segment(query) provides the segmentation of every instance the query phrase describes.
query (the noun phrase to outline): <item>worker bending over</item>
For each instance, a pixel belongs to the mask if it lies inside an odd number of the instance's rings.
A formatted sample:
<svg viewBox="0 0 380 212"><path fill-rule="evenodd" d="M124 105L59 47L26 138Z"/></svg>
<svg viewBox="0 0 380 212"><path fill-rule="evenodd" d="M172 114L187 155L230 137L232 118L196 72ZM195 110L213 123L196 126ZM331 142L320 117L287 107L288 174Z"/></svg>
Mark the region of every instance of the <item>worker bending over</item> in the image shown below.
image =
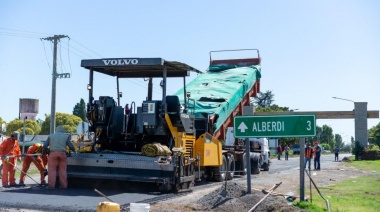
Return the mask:
<svg viewBox="0 0 380 212"><path fill-rule="evenodd" d="M33 162L39 171L40 173L41 185L46 184L45 179L45 177L47 173L46 167L47 161L47 154L43 154L42 152L43 145L39 143L36 143L31 146L28 149L22 167L22 171L20 177L19 185L24 186L24 185L26 174L30 166L31 162ZM42 153L42 157L39 155L33 155L33 156L30 154L41 154Z"/></svg>

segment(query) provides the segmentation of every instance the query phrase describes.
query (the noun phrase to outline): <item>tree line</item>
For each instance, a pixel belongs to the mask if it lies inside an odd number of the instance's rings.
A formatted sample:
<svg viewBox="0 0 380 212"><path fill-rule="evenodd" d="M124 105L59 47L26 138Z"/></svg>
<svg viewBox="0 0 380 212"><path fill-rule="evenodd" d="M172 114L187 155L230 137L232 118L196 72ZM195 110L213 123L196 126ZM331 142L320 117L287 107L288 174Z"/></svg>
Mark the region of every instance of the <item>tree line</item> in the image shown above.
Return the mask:
<svg viewBox="0 0 380 212"><path fill-rule="evenodd" d="M73 109L73 113L71 114L56 112L56 125L62 125L68 133L76 133L76 131L78 124L84 121L87 121L86 116L86 106L85 101L81 98L80 102L75 105ZM25 135L46 135L50 134L50 115L46 115L44 120L35 120L25 119ZM8 136L14 131L18 131L23 134L24 130L24 120L17 118L7 123L0 117L0 123L6 123L6 130L4 133L2 128L1 133Z"/></svg>

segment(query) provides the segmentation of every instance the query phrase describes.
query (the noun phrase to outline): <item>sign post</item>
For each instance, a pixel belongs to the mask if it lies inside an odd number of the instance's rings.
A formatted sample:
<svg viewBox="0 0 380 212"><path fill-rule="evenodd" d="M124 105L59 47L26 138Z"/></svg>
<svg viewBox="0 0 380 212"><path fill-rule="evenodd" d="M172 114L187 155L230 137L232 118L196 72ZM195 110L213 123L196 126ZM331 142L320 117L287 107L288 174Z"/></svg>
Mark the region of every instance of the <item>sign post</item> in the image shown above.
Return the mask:
<svg viewBox="0 0 380 212"><path fill-rule="evenodd" d="M300 154L300 197L301 201L304 201L304 146L305 142L304 137L311 137L316 135L316 122L315 115L279 115L275 116L234 116L234 134L235 138L245 138L247 155L249 154L249 138L254 137L301 137ZM252 192L251 191L250 186L250 176L249 178L250 172L247 166L247 174L248 193ZM247 157L248 165L249 163L249 156Z"/></svg>
<svg viewBox="0 0 380 212"><path fill-rule="evenodd" d="M251 173L250 156L249 152L250 148L250 143L249 138L246 138L245 141L246 157L245 159L247 164L246 170L247 174L247 193L250 194L251 194Z"/></svg>

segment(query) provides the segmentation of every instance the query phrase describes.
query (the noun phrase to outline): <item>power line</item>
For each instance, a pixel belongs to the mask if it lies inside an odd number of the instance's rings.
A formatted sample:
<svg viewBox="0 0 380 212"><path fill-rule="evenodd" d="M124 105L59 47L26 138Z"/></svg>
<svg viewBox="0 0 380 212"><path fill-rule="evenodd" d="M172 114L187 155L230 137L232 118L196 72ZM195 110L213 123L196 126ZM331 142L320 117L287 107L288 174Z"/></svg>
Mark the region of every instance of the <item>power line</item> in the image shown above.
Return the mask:
<svg viewBox="0 0 380 212"><path fill-rule="evenodd" d="M48 63L49 69L51 69L50 64L48 61L48 60L45 47L44 43L41 39L41 41L43 45L46 59L47 63Z"/></svg>
<svg viewBox="0 0 380 212"><path fill-rule="evenodd" d="M20 32L25 32L33 34L34 34L49 35L46 33L35 32L31 31L20 30L5 28L1 28L0 26L0 30L6 30Z"/></svg>
<svg viewBox="0 0 380 212"><path fill-rule="evenodd" d="M60 59L61 73L63 73L64 72L66 68L65 68L62 58L62 51L61 53L62 46L60 42L59 55L60 55Z"/></svg>
<svg viewBox="0 0 380 212"><path fill-rule="evenodd" d="M36 36L33 36L24 34L14 33L0 32L0 36L1 34L4 35L5 35L13 37L18 37L27 38L36 39L40 37Z"/></svg>
<svg viewBox="0 0 380 212"><path fill-rule="evenodd" d="M69 50L70 44L69 46L70 38L69 36L68 40L69 38L68 45L68 57L70 70L71 76L72 74L72 69L71 65L70 54L69 55L70 51L70 48Z"/></svg>
<svg viewBox="0 0 380 212"><path fill-rule="evenodd" d="M76 51L81 53L89 57L89 58L93 58L94 57L80 50L79 49L72 46L71 45L71 49L75 49ZM85 57L81 56L79 56L83 59Z"/></svg>
<svg viewBox="0 0 380 212"><path fill-rule="evenodd" d="M103 57L101 55L92 50L88 48L82 44L78 42L73 39L74 42L80 45L86 49L101 57Z"/></svg>
<svg viewBox="0 0 380 212"><path fill-rule="evenodd" d="M0 34L6 35L8 36L19 37L35 39L39 38L38 34L43 35L49 35L46 33L37 32L31 31L14 29L4 28L0 28ZM67 49L68 53L68 57L71 75L72 74L71 61L70 56L70 52L76 55L82 59L86 56L90 58L94 58L94 57L78 48L75 47L67 42L67 48L61 45L61 42L60 45L60 64L62 72L66 69L62 58L61 48ZM95 51L87 47L74 39L72 39L74 43L76 43L87 51L100 57L103 58L103 56ZM148 88L146 84L141 82L136 79L127 79L127 81L144 88ZM45 57L49 68L51 68L47 55L46 49L44 43L42 41L45 54ZM152 85L157 89L161 89L162 88L156 85ZM51 51L53 51L53 46L51 42ZM159 91L155 90L153 91L156 93L160 93ZM66 44L64 41L62 43ZM70 37L69 40L70 42Z"/></svg>
<svg viewBox="0 0 380 212"><path fill-rule="evenodd" d="M4 35L14 37L18 37L34 39L38 39L41 37L37 35L48 35L48 33L44 33L31 31L14 29L6 28L0 28L0 35ZM84 48L88 51L100 56L100 54L99 54L80 43L76 41L73 41L78 44ZM90 57L91 57L90 55L78 49L79 48L71 47L79 52ZM46 55L46 49L44 45L45 53ZM53 50L52 46L51 45L51 50ZM49 67L50 69L50 64Z"/></svg>
<svg viewBox="0 0 380 212"><path fill-rule="evenodd" d="M21 30L5 28L0 28L0 35L4 35L14 37L20 37L24 38L37 39L42 35L46 35L46 33L42 33L30 31Z"/></svg>

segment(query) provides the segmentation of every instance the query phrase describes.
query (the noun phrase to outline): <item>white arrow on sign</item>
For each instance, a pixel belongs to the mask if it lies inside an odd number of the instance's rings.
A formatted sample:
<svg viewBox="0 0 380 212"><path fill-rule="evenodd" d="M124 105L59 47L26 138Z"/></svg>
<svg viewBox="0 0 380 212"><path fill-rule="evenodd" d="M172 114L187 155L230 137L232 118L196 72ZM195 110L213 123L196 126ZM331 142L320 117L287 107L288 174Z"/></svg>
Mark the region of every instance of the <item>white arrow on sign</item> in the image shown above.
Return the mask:
<svg viewBox="0 0 380 212"><path fill-rule="evenodd" d="M238 128L243 134L247 128L248 130L248 127L244 124L246 123L242 122L241 123Z"/></svg>

